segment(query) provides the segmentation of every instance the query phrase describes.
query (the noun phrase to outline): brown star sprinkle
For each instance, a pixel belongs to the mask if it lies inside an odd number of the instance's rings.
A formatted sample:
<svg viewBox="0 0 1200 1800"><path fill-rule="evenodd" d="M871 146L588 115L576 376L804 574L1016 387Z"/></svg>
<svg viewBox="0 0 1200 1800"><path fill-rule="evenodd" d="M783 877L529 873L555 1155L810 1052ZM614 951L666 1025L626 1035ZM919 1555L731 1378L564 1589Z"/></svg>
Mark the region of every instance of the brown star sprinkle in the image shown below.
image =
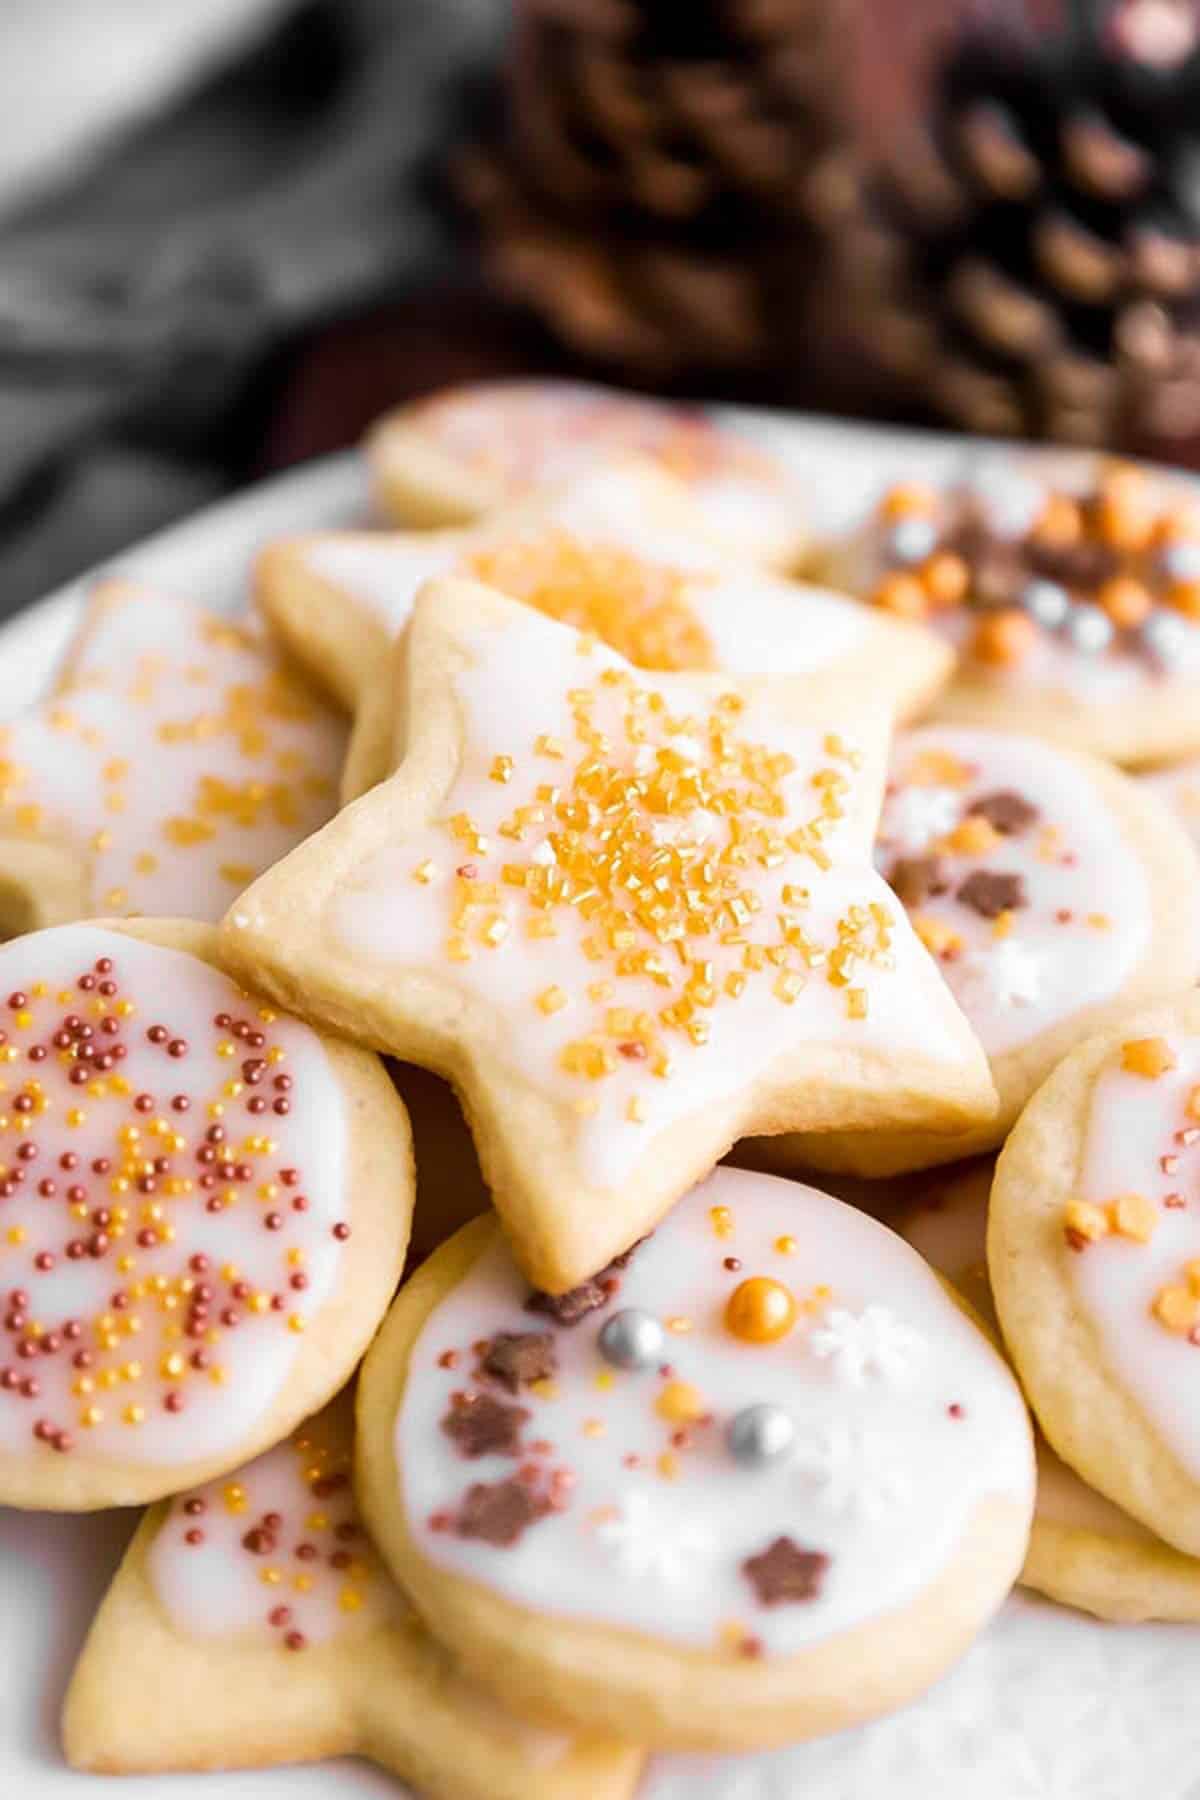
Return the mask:
<svg viewBox="0 0 1200 1800"><path fill-rule="evenodd" d="M1031 827L1040 817L1039 809L1017 791L1004 789L980 797L970 807L970 815L983 817L999 834L1011 836L1020 835Z"/></svg>
<svg viewBox="0 0 1200 1800"><path fill-rule="evenodd" d="M759 1603L765 1607L810 1602L818 1597L831 1559L827 1553L800 1548L790 1537L780 1536L762 1552L742 1563L743 1571L753 1586Z"/></svg>
<svg viewBox="0 0 1200 1800"><path fill-rule="evenodd" d="M557 1353L552 1333L520 1333L506 1332L498 1334L489 1341L482 1354L480 1364L481 1371L498 1382L511 1393L517 1393L521 1387L552 1377L557 1372Z"/></svg>
<svg viewBox="0 0 1200 1800"><path fill-rule="evenodd" d="M996 918L1002 913L1025 907L1028 901L1023 877L1018 873L1010 873L976 870L965 879L957 890L957 899L986 918Z"/></svg>
<svg viewBox="0 0 1200 1800"><path fill-rule="evenodd" d="M526 1301L526 1310L551 1317L559 1326L572 1327L589 1314L608 1304L620 1289L620 1274L646 1239L642 1238L585 1282L561 1295L553 1295L537 1290Z"/></svg>
<svg viewBox="0 0 1200 1800"><path fill-rule="evenodd" d="M519 1449L521 1429L531 1416L527 1409L506 1404L487 1394L455 1395L449 1410L442 1420L442 1429L455 1443L464 1456L472 1459L489 1454L515 1455Z"/></svg>
<svg viewBox="0 0 1200 1800"><path fill-rule="evenodd" d="M931 857L900 858L895 863L888 878L889 884L901 902L908 908L919 907L929 898L947 892L951 881L943 858Z"/></svg>
<svg viewBox="0 0 1200 1800"><path fill-rule="evenodd" d="M495 1483L474 1485L468 1489L455 1522L455 1533L462 1538L479 1540L497 1547L509 1547L517 1543L526 1530L550 1510L549 1503L516 1477Z"/></svg>

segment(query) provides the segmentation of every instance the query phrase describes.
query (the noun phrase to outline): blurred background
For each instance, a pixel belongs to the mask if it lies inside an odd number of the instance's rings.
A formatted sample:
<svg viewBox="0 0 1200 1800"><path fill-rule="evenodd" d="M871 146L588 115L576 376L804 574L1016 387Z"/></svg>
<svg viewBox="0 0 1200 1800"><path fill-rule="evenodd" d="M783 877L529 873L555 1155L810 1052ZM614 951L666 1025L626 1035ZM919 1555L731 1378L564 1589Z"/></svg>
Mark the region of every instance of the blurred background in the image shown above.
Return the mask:
<svg viewBox="0 0 1200 1800"><path fill-rule="evenodd" d="M147 531L260 474L350 443L382 409L451 381L521 370L579 373L643 388L1128 448L1200 467L1200 0L186 0L5 0L0 9L0 617Z"/></svg>

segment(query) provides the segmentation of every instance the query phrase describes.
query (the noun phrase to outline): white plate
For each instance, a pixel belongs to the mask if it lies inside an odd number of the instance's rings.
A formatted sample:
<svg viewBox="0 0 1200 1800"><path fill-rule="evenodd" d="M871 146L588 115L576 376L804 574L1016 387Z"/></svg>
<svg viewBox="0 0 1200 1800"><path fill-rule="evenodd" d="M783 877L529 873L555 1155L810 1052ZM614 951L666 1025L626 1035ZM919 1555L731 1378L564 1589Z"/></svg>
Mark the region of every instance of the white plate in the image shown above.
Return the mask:
<svg viewBox="0 0 1200 1800"><path fill-rule="evenodd" d="M874 1726L790 1751L736 1759L660 1758L649 1769L640 1800L953 1800L1127 1800L1140 1790L1158 1800L1198 1800L1200 1786L1200 1627L1107 1626L1033 1599L1017 1596L957 1669L923 1702ZM60 1763L56 1719L64 1688L90 1618L133 1525L131 1515L58 1518L0 1511L0 1800L233 1800L357 1800L402 1792L386 1775L352 1761L262 1773L104 1780L73 1775ZM229 611L245 604L247 564L255 546L280 533L361 520L366 510L365 482L357 459L342 456L272 482L158 536L109 566ZM962 448L946 438L744 414L738 418L810 480L818 524L844 524L878 483L899 474L937 479ZM78 616L87 583L80 581L0 630L0 720L18 709L48 678Z"/></svg>

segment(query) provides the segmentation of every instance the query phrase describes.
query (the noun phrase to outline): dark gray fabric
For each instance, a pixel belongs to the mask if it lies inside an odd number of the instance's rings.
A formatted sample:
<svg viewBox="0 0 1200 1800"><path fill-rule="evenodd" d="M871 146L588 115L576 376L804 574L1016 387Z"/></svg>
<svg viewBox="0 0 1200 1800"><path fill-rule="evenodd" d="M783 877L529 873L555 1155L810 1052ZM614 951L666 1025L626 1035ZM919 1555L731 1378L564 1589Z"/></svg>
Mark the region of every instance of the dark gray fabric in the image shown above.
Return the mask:
<svg viewBox="0 0 1200 1800"><path fill-rule="evenodd" d="M399 291L436 271L446 247L422 185L453 77L492 53L505 16L504 0L307 0L249 57L113 152L81 180L0 229L0 618L69 574L234 480L247 456L248 381L269 353L304 328Z"/></svg>

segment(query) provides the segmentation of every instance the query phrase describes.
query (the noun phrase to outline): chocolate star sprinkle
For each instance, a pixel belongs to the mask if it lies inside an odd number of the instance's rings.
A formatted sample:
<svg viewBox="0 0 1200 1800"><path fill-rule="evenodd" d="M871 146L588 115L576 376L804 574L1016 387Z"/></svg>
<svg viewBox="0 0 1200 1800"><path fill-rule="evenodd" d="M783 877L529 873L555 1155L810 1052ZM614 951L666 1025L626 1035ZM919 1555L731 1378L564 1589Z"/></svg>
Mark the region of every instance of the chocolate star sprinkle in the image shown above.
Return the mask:
<svg viewBox="0 0 1200 1800"><path fill-rule="evenodd" d="M970 815L983 817L997 831L1005 835L1020 835L1034 824L1040 815L1037 807L1016 791L1003 789L982 796L970 805Z"/></svg>
<svg viewBox="0 0 1200 1800"><path fill-rule="evenodd" d="M489 1341L481 1356L480 1367L483 1373L493 1378L511 1393L516 1393L522 1387L553 1376L557 1369L557 1355L553 1336L549 1333L507 1333L499 1333Z"/></svg>
<svg viewBox="0 0 1200 1800"><path fill-rule="evenodd" d="M467 1491L455 1523L455 1531L459 1537L479 1540L498 1547L508 1547L518 1542L524 1532L550 1510L548 1503L532 1492L525 1483L514 1477L494 1484L475 1484Z"/></svg>
<svg viewBox="0 0 1200 1800"><path fill-rule="evenodd" d="M549 1316L558 1324L568 1327L574 1326L590 1313L606 1305L614 1298L620 1287L620 1275L647 1237L643 1237L585 1282L561 1295L535 1291L526 1302L526 1310Z"/></svg>
<svg viewBox="0 0 1200 1800"><path fill-rule="evenodd" d="M976 870L967 877L957 890L957 899L986 918L995 918L1004 912L1024 907L1028 902L1023 877L1018 873L1010 873Z"/></svg>
<svg viewBox="0 0 1200 1800"><path fill-rule="evenodd" d="M463 1455L472 1459L489 1454L515 1455L519 1447L521 1429L531 1416L526 1408L508 1405L486 1394L457 1395L441 1423L443 1431L452 1438Z"/></svg>
<svg viewBox="0 0 1200 1800"><path fill-rule="evenodd" d="M759 1603L765 1607L810 1602L818 1597L831 1559L826 1553L801 1548L789 1537L781 1536L762 1552L744 1562L742 1568L755 1590Z"/></svg>

